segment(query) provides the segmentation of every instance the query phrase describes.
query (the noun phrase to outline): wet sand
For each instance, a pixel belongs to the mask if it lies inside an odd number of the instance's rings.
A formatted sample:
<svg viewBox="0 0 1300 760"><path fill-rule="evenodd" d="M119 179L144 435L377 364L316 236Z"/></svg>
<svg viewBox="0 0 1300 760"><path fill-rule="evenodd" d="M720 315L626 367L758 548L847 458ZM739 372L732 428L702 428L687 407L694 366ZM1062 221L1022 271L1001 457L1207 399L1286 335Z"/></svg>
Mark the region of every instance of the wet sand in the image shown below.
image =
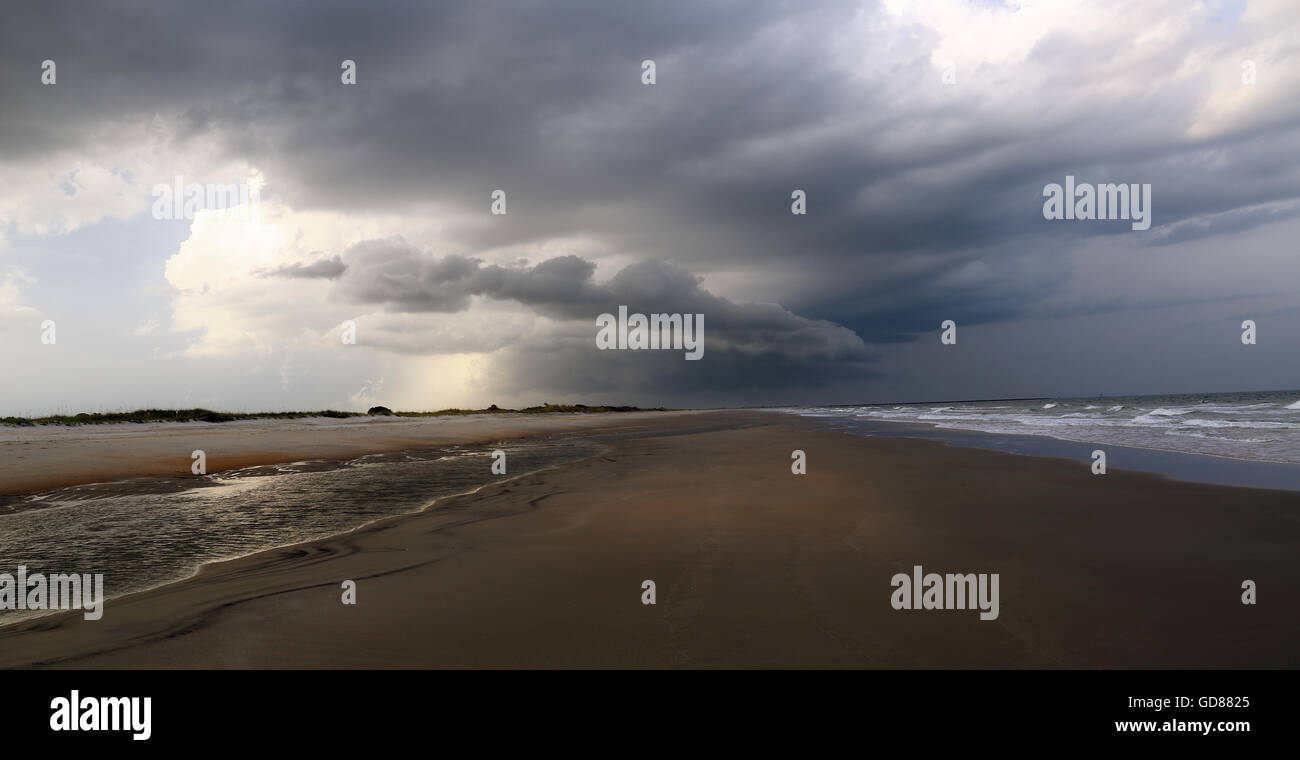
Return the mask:
<svg viewBox="0 0 1300 760"><path fill-rule="evenodd" d="M647 422L631 435L609 441L610 453L488 486L472 494L444 499L418 515L391 518L340 536L208 566L195 578L109 602L99 622L65 613L0 629L0 666L96 668L759 667L1297 667L1300 657L1300 494L1181 483L1137 472L1092 476L1088 461L1055 460L949 446L933 441L854 437L773 412L716 412ZM894 610L890 578L917 565L938 573L999 573L1000 615L982 622L977 610ZM807 451L808 475L791 474L791 450ZM1258 583L1258 605L1241 604L1243 579ZM357 582L357 605L340 603L344 579ZM642 605L642 581L656 582L657 604Z"/></svg>
<svg viewBox="0 0 1300 760"><path fill-rule="evenodd" d="M208 474L249 466L316 459L345 459L412 448L473 443L608 427L694 414L689 411L568 414L491 414L414 418L386 417L244 420L219 423L126 423L74 426L0 426L0 496L136 477L190 477L193 450L205 451Z"/></svg>

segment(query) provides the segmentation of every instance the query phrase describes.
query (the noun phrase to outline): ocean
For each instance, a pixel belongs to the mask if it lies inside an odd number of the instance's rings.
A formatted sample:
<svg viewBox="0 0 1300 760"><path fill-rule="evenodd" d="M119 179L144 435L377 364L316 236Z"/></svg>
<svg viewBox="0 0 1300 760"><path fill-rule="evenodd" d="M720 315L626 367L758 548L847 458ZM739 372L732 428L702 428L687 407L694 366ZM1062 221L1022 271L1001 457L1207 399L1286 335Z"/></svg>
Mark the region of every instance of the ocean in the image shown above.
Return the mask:
<svg viewBox="0 0 1300 760"><path fill-rule="evenodd" d="M779 410L813 418L862 434L915 436L941 439L952 443L1037 455L1087 458L1093 446L1105 447L1112 467L1157 472L1192 481L1300 490L1300 390L1282 391L936 403L794 407Z"/></svg>

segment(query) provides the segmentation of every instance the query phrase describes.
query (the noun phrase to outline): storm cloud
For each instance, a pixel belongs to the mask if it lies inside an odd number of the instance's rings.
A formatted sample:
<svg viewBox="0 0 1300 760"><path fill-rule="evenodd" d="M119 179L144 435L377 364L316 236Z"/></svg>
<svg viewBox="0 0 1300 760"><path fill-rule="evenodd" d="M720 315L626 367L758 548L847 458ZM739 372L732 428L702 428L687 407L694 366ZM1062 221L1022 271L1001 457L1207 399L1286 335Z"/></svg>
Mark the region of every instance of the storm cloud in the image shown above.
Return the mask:
<svg viewBox="0 0 1300 760"><path fill-rule="evenodd" d="M700 287L699 279L673 264L649 260L630 265L602 284L593 280L595 265L576 256L554 257L531 267L505 268L462 256L434 257L398 239L359 242L344 252L345 267L337 282L335 296L348 301L382 306L385 311L397 313L458 312L468 309L473 296L517 302L549 317L595 325L596 316L626 307L629 312L706 315L710 350L727 349L754 354L770 353L792 360L865 361L871 354L861 339L850 330L829 322L810 320L771 303L737 303L714 295Z"/></svg>
<svg viewBox="0 0 1300 760"><path fill-rule="evenodd" d="M1020 395L1288 386L1299 368L1300 324L1289 309L1300 267L1284 249L1300 230L1300 72L1295 7L1284 0L1181 2L826 2L801 6L775 0L621 4L592 2L436 3L19 4L0 27L0 173L11 180L0 206L0 303L131 335L146 319L166 325L152 345L119 346L109 382L124 388L145 357L164 357L177 384L205 370L185 362L243 357L272 376L285 367L338 367L336 386L280 382L263 396L231 377L228 404L295 404L308 392L336 402L411 357L463 355L464 388L489 388L494 401L627 393L609 401L708 404ZM706 313L708 360L686 364L652 352L594 352L594 316L623 304L637 311ZM227 184L258 176L267 223L255 232L202 220L163 222L149 218L149 187L173 180ZM1069 175L1089 183L1144 183L1153 186L1153 227L1138 233L1126 223L1044 220L1042 188ZM1276 314L1247 371L1228 342L1186 346L1139 371L1130 357L1168 354L1170 336L1258 314ZM122 276L97 278L115 294L108 319L81 311L93 279L79 262L88 244ZM364 355L335 356L327 346L344 318L358 322ZM937 330L945 318L960 324L962 352L938 353ZM58 84L41 83L43 60L57 62ZM41 363L10 388L40 386ZM356 62L356 85L340 82L342 61ZM793 191L806 193L807 214L791 214ZM494 191L508 198L508 214L490 213ZM655 61L656 83L641 83L645 59Z"/></svg>

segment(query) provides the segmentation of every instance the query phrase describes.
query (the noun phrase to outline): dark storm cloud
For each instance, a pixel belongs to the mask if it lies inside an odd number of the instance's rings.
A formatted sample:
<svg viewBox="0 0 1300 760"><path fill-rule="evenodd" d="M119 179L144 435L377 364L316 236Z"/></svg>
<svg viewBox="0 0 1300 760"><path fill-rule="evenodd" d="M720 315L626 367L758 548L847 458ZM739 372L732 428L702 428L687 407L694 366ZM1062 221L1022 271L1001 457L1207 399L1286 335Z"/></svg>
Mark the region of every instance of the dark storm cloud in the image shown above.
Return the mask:
<svg viewBox="0 0 1300 760"><path fill-rule="evenodd" d="M514 300L527 305L564 312L594 303L604 296L590 281L595 265L573 256L554 258L529 269L508 269L498 266L484 266L479 259L458 255L431 257L399 238L364 241L349 247L343 254L347 271L336 286L339 296L353 302L384 305L388 311L413 313L428 312L457 312L468 308L472 295Z"/></svg>
<svg viewBox="0 0 1300 760"><path fill-rule="evenodd" d="M491 390L504 396L542 392L555 402L587 398L647 406L703 406L783 403L854 402L861 398L861 384L879 376L871 361L789 356L776 351L750 353L710 342L706 319L707 357L701 361L684 361L679 352L649 351L597 351L578 341L569 340L529 345L502 355Z"/></svg>
<svg viewBox="0 0 1300 760"><path fill-rule="evenodd" d="M865 362L873 355L857 335L841 326L799 316L775 304L734 302L704 290L695 276L678 266L650 259L625 267L603 284L594 281L595 264L575 256L556 257L529 267L505 268L458 255L434 257L399 239L363 241L348 248L341 257L347 267L335 285L335 295L343 300L382 307L388 313L460 312L470 307L472 297L514 301L556 320L586 323L587 329L577 332L577 343L589 349L594 346L595 320L600 313L615 313L624 305L630 313L703 314L707 339L706 347L711 361L722 351L780 359L765 365L770 371L782 363L808 369L803 363ZM752 381L769 384L779 378L753 376ZM709 374L719 371L720 359ZM698 370L691 377L701 379Z"/></svg>
<svg viewBox="0 0 1300 760"><path fill-rule="evenodd" d="M231 153L258 161L295 206L390 210L415 200L436 200L469 209L486 208L489 191L504 188L513 200L508 223L459 231L468 250L596 231L639 251L707 270L753 261L778 268L796 253L832 267L862 255L917 256L1029 241L1044 234L1101 234L1102 230L1042 226L1040 187L1069 173L1098 179L1122 172L1157 187L1157 224L1288 196L1296 189L1296 170L1265 158L1298 143L1293 120L1262 128L1247 141L1224 141L1211 167L1205 144L1181 138L1176 130L1204 100L1203 92L1175 86L1152 102L1098 98L1088 117L1023 123L1026 113L986 114L974 80L942 106L917 94L934 85L926 46L895 45L864 58L864 78L831 64L816 42L868 4L829 3L801 9L783 2L706 3L389 3L233 3L217 6L125 3L12 8L0 37L4 66L1 152L15 156L77 142L103 119L157 113L181 118L180 141L199 134L219 135ZM1030 59L1045 69L1072 67L1099 54L1085 42L1061 33L1037 46ZM58 92L40 88L37 65L47 55L60 62ZM797 186L810 194L809 218L788 215L790 191ZM646 56L659 63L659 85L641 86L639 63ZM339 61L357 60L358 86L339 84Z"/></svg>
<svg viewBox="0 0 1300 760"><path fill-rule="evenodd" d="M334 279L342 275L346 267L338 256L330 258L318 260L309 264L305 264L300 262L282 266L262 273L264 277L282 277L302 279Z"/></svg>
<svg viewBox="0 0 1300 760"><path fill-rule="evenodd" d="M522 270L486 265L472 256L431 257L398 241L367 241L331 261L280 268L274 276L333 279L337 296L401 313L460 312L474 296L514 301L561 319L586 319L621 302L646 303L645 310L708 312L715 334L747 355L816 356L818 361L863 362L866 353L826 325L842 324L874 344L903 341L949 317L970 324L1022 318L1070 280L1069 246L1123 233L1121 225L1052 223L1042 218L1042 186L1071 174L1086 182L1151 183L1154 191L1152 246L1177 245L1209 234L1240 233L1294 214L1256 209L1297 197L1300 174L1292 157L1300 150L1300 121L1287 106L1247 129L1196 137L1189 130L1209 98L1205 81L1170 79L1187 54L1178 48L1132 62L1121 43L1096 44L1073 29L1040 40L1022 71L990 65L961 73L962 85L944 91L930 62L935 33L921 27L890 37L836 38L858 13L881 14L876 3L746 1L634 3L591 2L381 3L303 2L24 4L9 8L0 31L0 160L19 162L93 141L103 122L159 115L177 125L177 143L216 137L228 155L253 161L272 179L266 193L296 208L395 213L432 204L486 216L491 191L507 191L510 213L488 224L452 225L445 232L461 251L476 252L582 234L643 263L596 284L593 262L565 256ZM693 276L737 272L783 306L739 303L702 290ZM778 361L752 366L718 360L715 383L785 381ZM559 351L517 357L526 377L580 371ZM39 61L58 61L59 86L40 87ZM808 192L808 216L788 213L794 188ZM642 58L658 62L658 85L639 83ZM341 60L357 61L358 85L339 84ZM1098 293L1092 304L1128 305Z"/></svg>
<svg viewBox="0 0 1300 760"><path fill-rule="evenodd" d="M1259 208L1236 209L1217 215L1193 219L1171 227L1158 236L1153 237L1148 246L1167 246L1211 236L1222 235L1245 231L1261 225L1295 218L1300 215L1300 206L1295 205Z"/></svg>

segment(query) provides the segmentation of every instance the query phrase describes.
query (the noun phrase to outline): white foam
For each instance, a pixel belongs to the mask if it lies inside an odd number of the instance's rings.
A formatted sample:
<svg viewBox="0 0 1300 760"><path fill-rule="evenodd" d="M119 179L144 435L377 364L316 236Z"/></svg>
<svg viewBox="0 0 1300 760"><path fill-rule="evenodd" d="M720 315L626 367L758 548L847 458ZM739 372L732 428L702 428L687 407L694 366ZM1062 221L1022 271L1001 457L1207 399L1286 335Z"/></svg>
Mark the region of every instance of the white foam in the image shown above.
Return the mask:
<svg viewBox="0 0 1300 760"><path fill-rule="evenodd" d="M940 405L878 407L854 411L857 416L889 421L924 423L940 429L964 429L998 435L1040 435L1066 440L1177 451L1259 461L1300 463L1300 400L1281 399L1270 402L1234 403L1218 397L1205 400L1170 397L1162 399L1169 406L1088 404L1087 400L1054 402L1028 401L1012 405L977 402Z"/></svg>
<svg viewBox="0 0 1300 760"><path fill-rule="evenodd" d="M1259 429L1300 429L1300 425L1294 423L1261 421L1207 420L1193 418L1183 421L1186 426L1209 428L1236 428Z"/></svg>

